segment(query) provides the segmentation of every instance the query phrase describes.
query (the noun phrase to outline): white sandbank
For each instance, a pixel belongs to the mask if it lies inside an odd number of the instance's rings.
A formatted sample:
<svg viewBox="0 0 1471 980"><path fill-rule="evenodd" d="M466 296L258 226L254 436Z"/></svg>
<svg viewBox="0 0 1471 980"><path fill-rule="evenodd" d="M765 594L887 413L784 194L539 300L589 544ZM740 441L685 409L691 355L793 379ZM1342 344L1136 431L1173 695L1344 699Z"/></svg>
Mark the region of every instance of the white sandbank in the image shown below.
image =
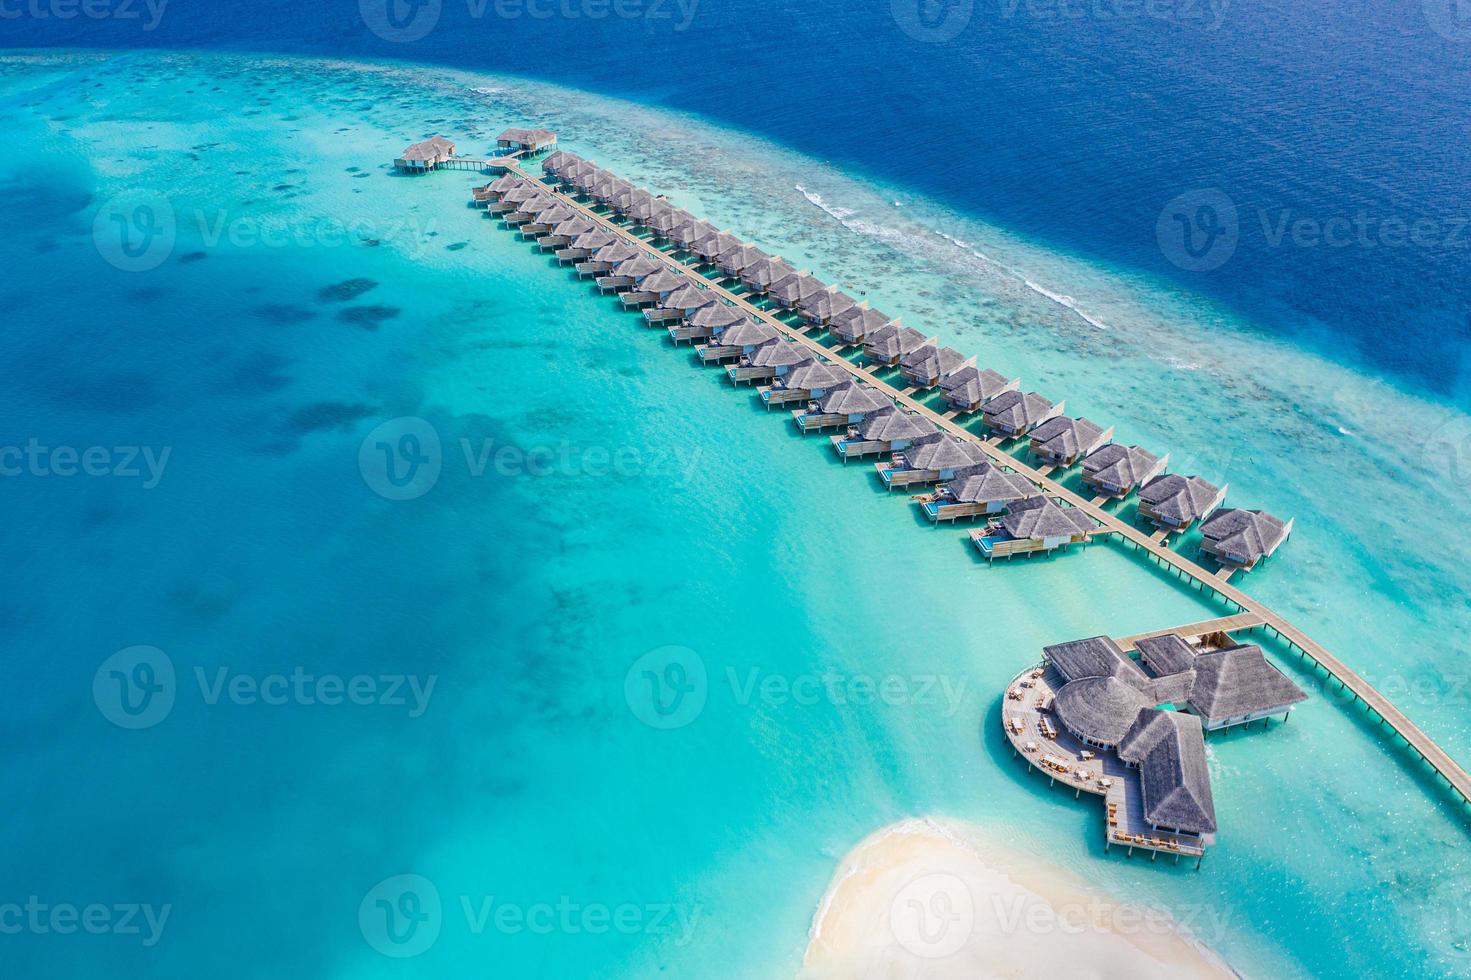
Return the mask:
<svg viewBox="0 0 1471 980"><path fill-rule="evenodd" d="M1218 934L1225 924L1204 909L1176 909L1176 915L1190 919L1195 936L1165 910L1152 909L1098 894L1062 871L988 839L982 829L951 820L913 818L869 836L844 858L814 918L800 980L923 980L999 977L1139 978L1236 977L1228 965L1199 941Z"/></svg>

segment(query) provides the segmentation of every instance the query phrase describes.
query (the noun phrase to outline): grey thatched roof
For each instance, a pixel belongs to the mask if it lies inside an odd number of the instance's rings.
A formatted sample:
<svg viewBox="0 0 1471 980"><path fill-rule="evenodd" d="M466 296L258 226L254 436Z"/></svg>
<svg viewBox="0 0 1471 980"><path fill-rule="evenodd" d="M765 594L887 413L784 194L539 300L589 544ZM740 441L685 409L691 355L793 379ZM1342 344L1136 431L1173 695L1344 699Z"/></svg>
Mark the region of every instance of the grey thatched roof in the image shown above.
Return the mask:
<svg viewBox="0 0 1471 980"><path fill-rule="evenodd" d="M576 162L580 162L581 158L567 151L559 150L548 155L542 162L542 168L545 173L556 174L564 167Z"/></svg>
<svg viewBox="0 0 1471 980"><path fill-rule="evenodd" d="M513 128L505 129L498 137L498 142L508 142L522 144L544 143L556 139L556 134L552 131L541 128Z"/></svg>
<svg viewBox="0 0 1471 980"><path fill-rule="evenodd" d="M566 237L570 240L580 235L590 231L595 227L591 222L579 216L575 216L564 221L558 222L551 230L551 234Z"/></svg>
<svg viewBox="0 0 1471 980"><path fill-rule="evenodd" d="M1183 714L1148 708L1140 712L1118 747L1118 755L1125 761L1139 766L1144 814L1151 824L1199 834L1214 833L1217 827L1202 728L1199 719Z"/></svg>
<svg viewBox="0 0 1471 980"><path fill-rule="evenodd" d="M645 224L661 214L672 211L673 207L664 198L651 197L646 199L641 197L636 198L627 209L626 213L634 221Z"/></svg>
<svg viewBox="0 0 1471 980"><path fill-rule="evenodd" d="M763 342L760 340L731 340L732 336L750 337L759 335L764 340L777 335L764 324L757 324L736 308L717 302L699 308L687 317L687 322L692 325L727 331L723 342L740 346ZM743 330L746 324L762 327L764 332L759 334L748 331L738 334L734 331Z"/></svg>
<svg viewBox="0 0 1471 980"><path fill-rule="evenodd" d="M979 369L974 366L964 366L941 379L941 386L950 402L966 405L983 404L993 399L1017 382L991 369Z"/></svg>
<svg viewBox="0 0 1471 980"><path fill-rule="evenodd" d="M845 310L853 308L856 304L854 300L844 293L834 288L804 298L798 305L798 311L805 316L820 319L828 319Z"/></svg>
<svg viewBox="0 0 1471 980"><path fill-rule="evenodd" d="M1087 677L1106 676L1120 677L1143 692L1148 689L1149 679L1133 660L1126 655L1111 638L1101 635L1044 647L1045 657L1067 681L1072 681Z"/></svg>
<svg viewBox="0 0 1471 980"><path fill-rule="evenodd" d="M1259 646L1245 645L1199 655L1194 662L1195 680L1190 699L1191 708L1208 720L1218 720L1282 708L1306 699L1306 693L1267 661Z"/></svg>
<svg viewBox="0 0 1471 980"><path fill-rule="evenodd" d="M1196 674L1193 669L1153 678L1152 689L1152 699L1157 704L1183 705L1188 703L1192 693Z"/></svg>
<svg viewBox="0 0 1471 980"><path fill-rule="evenodd" d="M812 360L812 354L802 345L777 337L758 346L749 356L748 361L752 366L773 367L785 367L799 364Z"/></svg>
<svg viewBox="0 0 1471 980"><path fill-rule="evenodd" d="M1201 526L1201 535L1220 549L1234 555L1244 556L1251 563L1276 549L1288 533L1287 524L1266 511L1228 508L1214 512Z"/></svg>
<svg viewBox="0 0 1471 980"><path fill-rule="evenodd" d="M1083 678L1063 684L1054 697L1053 710L1068 729L1078 736L1108 746L1117 746L1130 730L1142 710L1154 707L1150 697L1131 685L1111 676Z"/></svg>
<svg viewBox="0 0 1471 980"><path fill-rule="evenodd" d="M987 421L1011 429L1024 429L1034 424L1054 409L1054 402L1034 392L1007 391L985 403L981 408Z"/></svg>
<svg viewBox="0 0 1471 980"><path fill-rule="evenodd" d="M436 135L426 140L410 144L403 152L401 159L408 161L439 161L454 155L456 145L446 137Z"/></svg>
<svg viewBox="0 0 1471 980"><path fill-rule="evenodd" d="M758 262L771 257L757 246L743 244L739 248L727 253L722 253L718 263L721 270L733 273L738 273Z"/></svg>
<svg viewBox="0 0 1471 980"><path fill-rule="evenodd" d="M546 189L539 185L527 182L506 191L502 196L501 202L515 204L540 197L546 195Z"/></svg>
<svg viewBox="0 0 1471 980"><path fill-rule="evenodd" d="M877 389L853 382L849 382L829 390L819 402L819 407L822 412L832 414L852 415L865 414L893 406L892 401Z"/></svg>
<svg viewBox="0 0 1471 980"><path fill-rule="evenodd" d="M587 249L599 249L620 240L614 234L594 227L593 230L578 235L569 243L573 247Z"/></svg>
<svg viewBox="0 0 1471 980"><path fill-rule="evenodd" d="M608 172L594 165L590 165L578 168L571 174L571 182L577 189L585 192L602 180L610 176Z"/></svg>
<svg viewBox="0 0 1471 980"><path fill-rule="evenodd" d="M1166 474L1155 478L1140 489L1138 495L1141 502L1147 504L1157 513L1183 524L1199 519L1220 493L1220 488L1197 476L1184 476L1177 474Z"/></svg>
<svg viewBox="0 0 1471 980"><path fill-rule="evenodd" d="M664 293L678 290L689 283L688 277L682 275L667 267L662 270L651 275L640 281L639 290L646 292Z"/></svg>
<svg viewBox="0 0 1471 980"><path fill-rule="evenodd" d="M611 275L631 277L637 280L657 273L668 268L663 264L648 257L640 255L615 264L611 271Z"/></svg>
<svg viewBox="0 0 1471 980"><path fill-rule="evenodd" d="M938 378L959 369L967 360L966 356L950 347L939 347L934 343L927 343L903 355L900 368L909 375Z"/></svg>
<svg viewBox="0 0 1471 980"><path fill-rule="evenodd" d="M729 232L718 231L712 235L707 235L693 243L694 252L708 259L716 259L729 253L738 251L747 247L739 237Z"/></svg>
<svg viewBox="0 0 1471 980"><path fill-rule="evenodd" d="M1126 446L1116 443L1111 443L1099 448L1085 458L1081 467L1085 473L1099 480L1125 488L1137 486L1159 463L1159 457L1136 445Z"/></svg>
<svg viewBox="0 0 1471 980"><path fill-rule="evenodd" d="M1030 438L1036 448L1064 457L1075 457L1086 447L1091 446L1103 433L1103 428L1090 420L1083 418L1056 417L1045 421L1031 431Z"/></svg>
<svg viewBox="0 0 1471 980"><path fill-rule="evenodd" d="M641 254L640 249L627 242L620 239L615 240L599 249L590 256L593 261L606 262L617 262Z"/></svg>
<svg viewBox="0 0 1471 980"><path fill-rule="evenodd" d="M828 289L827 285L814 276L803 274L788 277L771 285L769 292L772 297L785 305L795 305Z"/></svg>
<svg viewBox="0 0 1471 980"><path fill-rule="evenodd" d="M560 199L546 195L539 195L528 199L518 205L515 210L521 213L539 217L544 213L558 210L566 216L570 216L575 213L566 207Z"/></svg>
<svg viewBox="0 0 1471 980"><path fill-rule="evenodd" d="M1143 638L1134 643L1144 662L1150 666L1157 674L1165 675L1178 673L1192 669L1199 650L1177 634L1167 634L1162 636Z"/></svg>
<svg viewBox="0 0 1471 980"><path fill-rule="evenodd" d="M746 268L741 274L742 281L754 288L763 288L790 276L795 275L795 270L788 264L777 258L767 258L759 260Z"/></svg>
<svg viewBox="0 0 1471 980"><path fill-rule="evenodd" d="M673 309L694 310L717 302L717 298L709 289L701 289L686 280L686 284L673 291L663 302L663 307L667 309Z"/></svg>
<svg viewBox="0 0 1471 980"><path fill-rule="evenodd" d="M734 309L727 307L716 307L717 310L729 310L739 318L725 327L718 342L726 346L753 347L770 341L778 336L777 332L764 322L753 320L737 313Z"/></svg>
<svg viewBox="0 0 1471 980"><path fill-rule="evenodd" d="M1071 507L1065 508L1046 497L1036 497L1013 504L1000 522L1009 534L1018 539L1040 540L1053 537L1070 536L1095 529L1097 525L1080 510Z"/></svg>
<svg viewBox="0 0 1471 980"><path fill-rule="evenodd" d="M946 487L947 496L959 503L990 504L1017 501L1040 495L1042 491L1020 474L1008 472L990 463L983 463L962 473Z"/></svg>
<svg viewBox="0 0 1471 980"><path fill-rule="evenodd" d="M878 310L855 306L833 315L830 325L832 330L840 336L850 338L862 338L891 322L892 318Z"/></svg>
<svg viewBox="0 0 1471 980"><path fill-rule="evenodd" d="M554 225L575 219L582 219L580 214L564 206L557 206L542 210L536 214L538 222L549 225Z"/></svg>
<svg viewBox="0 0 1471 980"><path fill-rule="evenodd" d="M669 233L681 225L695 219L688 212L672 207L654 214L643 224L652 230L664 234Z"/></svg>
<svg viewBox="0 0 1471 980"><path fill-rule="evenodd" d="M784 378L784 386L792 389L827 390L848 380L850 376L847 372L831 364L814 360L809 364L796 367Z"/></svg>
<svg viewBox="0 0 1471 980"><path fill-rule="evenodd" d="M864 343L865 351L872 356L888 360L913 350L924 343L926 339L922 333L912 328L898 326L890 323L869 334Z"/></svg>
<svg viewBox="0 0 1471 980"><path fill-rule="evenodd" d="M517 187L530 186L530 182L515 174L506 174L488 183L485 188L493 192L503 194Z"/></svg>
<svg viewBox="0 0 1471 980"><path fill-rule="evenodd" d="M931 471L956 470L983 463L987 458L982 450L974 444L948 433L937 432L917 440L903 450L904 462L912 469Z"/></svg>
<svg viewBox="0 0 1471 980"><path fill-rule="evenodd" d="M869 413L859 424L859 436L865 440L887 442L916 439L937 432L935 425L926 418L894 405Z"/></svg>

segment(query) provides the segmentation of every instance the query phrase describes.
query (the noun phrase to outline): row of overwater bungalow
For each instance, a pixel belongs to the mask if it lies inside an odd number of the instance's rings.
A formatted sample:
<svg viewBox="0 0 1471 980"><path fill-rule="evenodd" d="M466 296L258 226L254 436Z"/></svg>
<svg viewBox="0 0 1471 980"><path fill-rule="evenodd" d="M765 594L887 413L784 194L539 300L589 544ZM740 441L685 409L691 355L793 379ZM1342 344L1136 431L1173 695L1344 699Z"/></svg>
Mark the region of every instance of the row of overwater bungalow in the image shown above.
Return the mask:
<svg viewBox="0 0 1471 980"><path fill-rule="evenodd" d="M1087 540L1098 528L1085 514L1050 497L1023 475L992 463L978 445L939 430L928 418L904 408L713 293L707 280L738 280L740 288L827 330L842 346L861 346L866 363L897 369L910 389L938 389L954 417L979 412L992 439L1029 439L1029 451L1046 468L1068 468L1081 463L1081 480L1102 498L1121 499L1138 490L1140 517L1171 533L1181 532L1202 520L1202 548L1224 565L1250 568L1281 545L1292 527L1261 511L1218 510L1226 492L1200 478L1164 474L1169 457L1112 442L1113 428L1065 415L1065 407L960 353L831 287L811 275L574 154L559 150L546 157L541 167L551 186L510 173L474 190L473 201L606 292L618 293L625 309L641 309L647 325L665 328L674 344L693 343L701 362L723 365L731 382L756 385L766 407L798 405L791 413L801 431L842 430L830 440L842 460L879 456L878 475L887 487L937 486L918 500L932 522L985 518L988 524L970 535L986 559L1050 551ZM647 230L650 249L632 243L567 206L551 188L582 197L616 223ZM666 249L685 254L707 271L694 278L662 261Z"/></svg>

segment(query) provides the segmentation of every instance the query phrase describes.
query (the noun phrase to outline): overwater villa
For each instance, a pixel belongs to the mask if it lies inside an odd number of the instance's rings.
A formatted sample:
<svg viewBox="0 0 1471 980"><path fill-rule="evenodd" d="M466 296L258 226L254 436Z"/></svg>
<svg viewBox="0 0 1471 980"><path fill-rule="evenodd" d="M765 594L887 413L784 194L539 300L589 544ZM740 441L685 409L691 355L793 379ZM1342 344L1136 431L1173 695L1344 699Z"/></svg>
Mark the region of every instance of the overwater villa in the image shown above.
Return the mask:
<svg viewBox="0 0 1471 980"><path fill-rule="evenodd" d="M591 228L578 213L563 205L542 209L532 221L523 223L518 229L518 233L522 239L537 240L552 233L552 229L562 222L575 220L584 222L586 228Z"/></svg>
<svg viewBox="0 0 1471 980"><path fill-rule="evenodd" d="M986 463L987 458L983 450L974 443L948 433L938 432L916 440L903 449L894 453L892 461L875 463L875 468L886 489L901 487L926 485L954 479L959 472Z"/></svg>
<svg viewBox="0 0 1471 980"><path fill-rule="evenodd" d="M964 414L980 410L984 404L1007 392L1018 391L1021 383L1019 378L1008 379L1003 375L991 369L979 369L973 364L968 364L940 379L940 387L947 405L958 414Z"/></svg>
<svg viewBox="0 0 1471 980"><path fill-rule="evenodd" d="M1285 522L1265 511L1229 508L1218 510L1202 522L1201 529L1202 539L1201 550L1213 556L1224 566L1251 570L1262 560L1271 556L1289 537L1293 524L1292 519Z"/></svg>
<svg viewBox="0 0 1471 980"><path fill-rule="evenodd" d="M572 164L582 162L581 158L576 155L566 151L556 150L542 160L542 170L544 174L559 180L562 171Z"/></svg>
<svg viewBox="0 0 1471 980"><path fill-rule="evenodd" d="M864 360L873 365L881 367L892 367L898 365L903 356L928 342L931 338L927 338L917 330L899 325L896 321L869 333L864 342L863 351Z"/></svg>
<svg viewBox="0 0 1471 980"><path fill-rule="evenodd" d="M1174 633L1138 639L1135 644L1142 661L1155 673L1157 686L1169 685L1174 708L1197 715L1207 733L1281 716L1285 722L1296 704L1306 700L1306 694L1267 660L1260 646L1231 644L1215 650L1197 646Z"/></svg>
<svg viewBox="0 0 1471 980"><path fill-rule="evenodd" d="M629 220L641 225L645 225L659 215L673 210L673 206L663 198L654 196L646 192L642 194L635 194L631 203L624 214Z"/></svg>
<svg viewBox="0 0 1471 980"><path fill-rule="evenodd" d="M394 162L394 166L400 171L411 172L423 172L435 170L455 156L456 144L444 136L436 135L426 140L410 144Z"/></svg>
<svg viewBox="0 0 1471 980"><path fill-rule="evenodd" d="M644 312L646 322L651 326L684 320L702 307L715 304L719 298L707 288L703 288L686 278L681 285L661 298L656 308Z"/></svg>
<svg viewBox="0 0 1471 980"><path fill-rule="evenodd" d="M1031 431L1029 450L1034 457L1057 466L1069 467L1086 455L1105 444L1113 435L1113 427L1106 429L1084 417L1072 418L1060 416L1046 420Z"/></svg>
<svg viewBox="0 0 1471 980"><path fill-rule="evenodd" d="M672 242L682 251L691 252L696 242L719 234L719 229L709 222L702 219L694 219L675 228L671 235Z"/></svg>
<svg viewBox="0 0 1471 980"><path fill-rule="evenodd" d="M1001 557L1010 558L1018 554L1050 553L1073 544L1085 543L1098 526L1084 512L1072 507L1064 507L1044 495L1015 502L1008 507L1004 516L991 522L988 527L971 532L971 539L988 561Z"/></svg>
<svg viewBox="0 0 1471 980"><path fill-rule="evenodd" d="M1110 443L1094 450L1084 458L1082 466L1082 481L1101 495L1117 498L1123 497L1161 473L1168 463L1169 456L1158 457L1136 445L1132 446Z"/></svg>
<svg viewBox="0 0 1471 980"><path fill-rule="evenodd" d="M711 340L729 328L744 323L755 322L737 308L720 302L714 302L698 308L689 313L681 323L669 326L668 330L671 340L677 345L682 341Z"/></svg>
<svg viewBox="0 0 1471 980"><path fill-rule="evenodd" d="M641 279L669 268L663 264L646 255L639 255L614 263L606 275L598 278L595 283L601 292L620 291L631 288Z"/></svg>
<svg viewBox="0 0 1471 980"><path fill-rule="evenodd" d="M725 231L718 231L693 242L690 248L691 253L703 263L709 265L717 264L726 255L740 252L749 247L737 236Z"/></svg>
<svg viewBox="0 0 1471 980"><path fill-rule="evenodd" d="M615 241L594 251L587 260L576 265L575 269L579 277L584 277L606 274L615 263L642 254L641 249L621 239Z"/></svg>
<svg viewBox="0 0 1471 980"><path fill-rule="evenodd" d="M592 188L599 182L610 176L608 172L594 165L589 165L582 167L574 168L571 172L570 182L573 188L585 196L589 196Z"/></svg>
<svg viewBox="0 0 1471 980"><path fill-rule="evenodd" d="M655 237L665 242L670 240L675 228L695 220L692 215L681 209L671 207L653 214L647 221L641 222L645 227L654 233Z"/></svg>
<svg viewBox="0 0 1471 980"><path fill-rule="evenodd" d="M794 367L770 386L759 389L759 394L767 408L794 402L805 403L822 398L830 389L849 382L852 378L847 372L836 366L823 361L813 359Z"/></svg>
<svg viewBox="0 0 1471 980"><path fill-rule="evenodd" d="M898 321L877 310L868 308L866 302L835 314L828 323L829 333L844 345L861 344L869 334L891 323L898 325Z"/></svg>
<svg viewBox="0 0 1471 980"><path fill-rule="evenodd" d="M741 357L738 363L727 368L727 376L733 384L779 379L799 366L814 361L811 352L805 347L783 337L777 337L757 346L755 350Z"/></svg>
<svg viewBox="0 0 1471 980"><path fill-rule="evenodd" d="M1018 389L1002 393L982 406L985 426L992 432L1004 438L1016 438L1029 433L1044 422L1061 415L1064 410L1064 403L1055 404L1043 396L1034 392L1021 393Z"/></svg>
<svg viewBox="0 0 1471 980"><path fill-rule="evenodd" d="M836 452L844 460L870 455L883 455L905 449L916 440L938 432L938 428L928 418L892 404L866 414L859 423L845 434L829 437Z"/></svg>
<svg viewBox="0 0 1471 980"><path fill-rule="evenodd" d="M755 261L739 273L741 281L753 294L764 295L771 285L788 277L796 275L796 270L778 257L772 257Z"/></svg>
<svg viewBox="0 0 1471 980"><path fill-rule="evenodd" d="M532 185L518 175L506 174L482 186L472 188L472 202L476 207L485 208L497 201L506 193L517 187Z"/></svg>
<svg viewBox="0 0 1471 980"><path fill-rule="evenodd" d="M606 231L596 229L577 236L571 240L566 248L560 249L555 253L559 263L564 264L586 259L598 250L620 240L611 233Z"/></svg>
<svg viewBox="0 0 1471 980"><path fill-rule="evenodd" d="M804 273L797 273L771 284L767 291L767 295L778 304L789 309L795 309L802 303L828 290L829 286L810 274Z"/></svg>
<svg viewBox="0 0 1471 980"><path fill-rule="evenodd" d="M494 200L486 202L486 206L491 213L509 213L517 209L521 203L541 197L551 197L547 193L545 188L531 182L522 182L502 192Z"/></svg>
<svg viewBox="0 0 1471 980"><path fill-rule="evenodd" d="M760 262L774 260L774 258L756 246L747 244L721 254L715 262L716 267L723 277L739 277L748 269Z"/></svg>
<svg viewBox="0 0 1471 980"><path fill-rule="evenodd" d="M903 355L900 360L901 375L910 385L921 388L929 388L939 384L941 378L966 366L974 366L974 358L967 359L965 355L950 347L940 347L934 339Z"/></svg>
<svg viewBox="0 0 1471 980"><path fill-rule="evenodd" d="M547 233L537 239L537 246L542 251L550 251L568 246L577 237L595 230L593 223L584 217L574 216L553 226Z"/></svg>
<svg viewBox="0 0 1471 980"><path fill-rule="evenodd" d="M866 415L892 406L893 402L887 396L877 389L850 380L828 390L804 410L794 410L791 415L802 432L820 431L825 428L838 427L847 428L858 424Z"/></svg>
<svg viewBox="0 0 1471 980"><path fill-rule="evenodd" d="M1217 487L1198 476L1184 476L1177 474L1167 474L1156 477L1145 484L1138 492L1138 514L1162 530L1177 532L1187 529L1196 521L1204 518L1218 508L1225 498L1228 487Z"/></svg>
<svg viewBox="0 0 1471 980"><path fill-rule="evenodd" d="M621 296L621 303L625 309L637 308L652 304L663 304L669 296L691 283L688 277L666 266L663 266L656 271L637 280L634 290Z"/></svg>
<svg viewBox="0 0 1471 980"><path fill-rule="evenodd" d="M984 462L960 471L947 483L937 489L935 493L920 499L921 507L928 518L935 523L945 520L954 521L963 518L987 517L1004 512L1012 504L1042 495L1042 490L1021 474L1003 469L989 462Z"/></svg>
<svg viewBox="0 0 1471 980"><path fill-rule="evenodd" d="M534 154L553 147L557 144L557 134L547 129L508 128L497 137L497 147L501 150L516 150Z"/></svg>
<svg viewBox="0 0 1471 980"><path fill-rule="evenodd" d="M760 346L778 337L778 332L764 322L754 320L734 308L717 305L705 308L690 317L690 326L696 326L698 321L721 319L729 321L709 328L711 333L711 339L709 343L695 349L703 362L709 363L749 356Z"/></svg>
<svg viewBox="0 0 1471 980"><path fill-rule="evenodd" d="M846 294L835 287L807 297L797 304L797 311L807 322L820 326L825 325L831 321L833 317L856 306L856 302Z"/></svg>

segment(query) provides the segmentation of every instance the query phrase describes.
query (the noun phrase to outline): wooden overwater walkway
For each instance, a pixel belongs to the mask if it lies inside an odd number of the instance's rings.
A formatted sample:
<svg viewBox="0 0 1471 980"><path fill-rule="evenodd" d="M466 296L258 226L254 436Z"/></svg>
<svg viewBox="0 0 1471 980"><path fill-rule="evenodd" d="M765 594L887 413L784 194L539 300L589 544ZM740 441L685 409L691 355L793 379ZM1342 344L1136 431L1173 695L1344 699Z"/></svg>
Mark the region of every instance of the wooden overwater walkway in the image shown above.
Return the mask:
<svg viewBox="0 0 1471 980"><path fill-rule="evenodd" d="M595 224L637 246L649 256L707 286L712 293L859 380L883 392L899 404L927 418L939 428L979 447L993 463L1015 470L1051 496L1077 508L1102 525L1098 536L1114 536L1197 588L1260 620L1252 626L1267 630L1327 674L1391 730L1467 804L1471 802L1471 775L1361 675L1275 612L1228 582L1229 575L1217 575L1167 546L1165 538L1140 530L1002 450L998 443L986 440L932 409L900 389L878 378L873 372L842 357L837 350L827 347L698 271L697 267L675 257L561 190L549 186L515 160L505 156L495 162L506 171L548 187L548 192Z"/></svg>

